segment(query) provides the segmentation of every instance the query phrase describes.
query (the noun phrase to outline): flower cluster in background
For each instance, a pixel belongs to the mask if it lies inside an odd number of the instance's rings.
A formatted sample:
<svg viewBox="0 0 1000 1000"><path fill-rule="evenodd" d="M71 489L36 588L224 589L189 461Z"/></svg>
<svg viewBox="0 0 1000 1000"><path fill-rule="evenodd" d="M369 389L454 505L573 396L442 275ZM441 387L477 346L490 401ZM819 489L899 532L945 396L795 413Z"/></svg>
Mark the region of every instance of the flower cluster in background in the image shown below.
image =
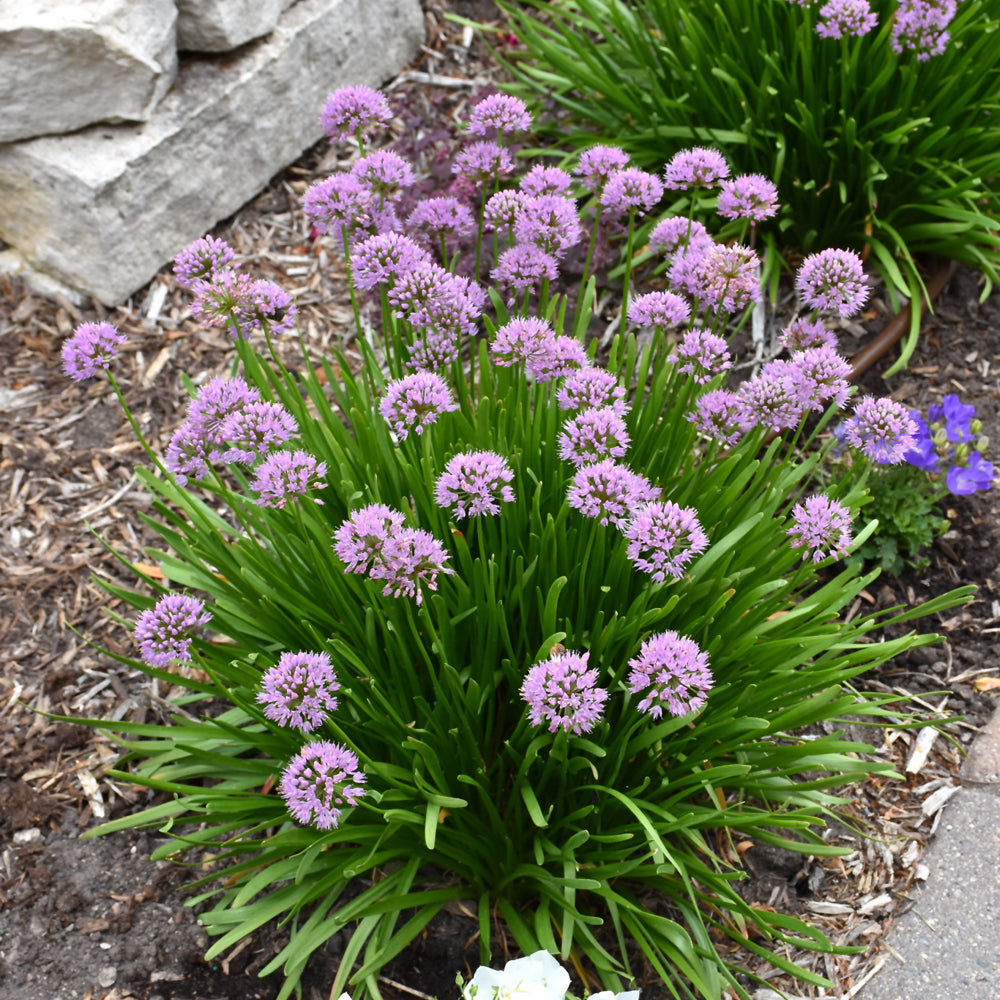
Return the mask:
<svg viewBox="0 0 1000 1000"><path fill-rule="evenodd" d="M933 404L928 410L926 421L917 410L909 413L916 426L914 444L903 456L906 462L935 476L943 476L948 492L957 495L968 495L977 491L991 489L995 484L994 467L982 456L989 442L982 432L982 422L977 419L975 407L961 402L956 394L946 394L941 404Z"/></svg>

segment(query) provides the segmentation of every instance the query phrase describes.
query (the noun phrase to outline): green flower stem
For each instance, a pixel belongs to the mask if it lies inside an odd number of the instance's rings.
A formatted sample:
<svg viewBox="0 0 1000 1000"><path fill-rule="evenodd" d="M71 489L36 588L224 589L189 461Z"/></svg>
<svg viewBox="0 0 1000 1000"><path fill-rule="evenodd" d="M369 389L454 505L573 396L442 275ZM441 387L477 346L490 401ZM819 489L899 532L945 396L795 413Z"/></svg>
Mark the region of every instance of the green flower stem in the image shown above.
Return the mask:
<svg viewBox="0 0 1000 1000"><path fill-rule="evenodd" d="M345 268L356 334L359 338L362 334L362 329L353 276L349 243L346 229L342 227L341 231L342 243L344 254Z"/></svg>
<svg viewBox="0 0 1000 1000"><path fill-rule="evenodd" d="M626 250L625 272L623 282L622 303L619 330L620 336L624 337L626 332L629 295L631 279L635 216L635 210L629 212L628 232Z"/></svg>
<svg viewBox="0 0 1000 1000"><path fill-rule="evenodd" d="M162 475L166 478L170 475L160 459L154 451L140 429L112 371L107 370L108 379L129 424L145 452Z"/></svg>

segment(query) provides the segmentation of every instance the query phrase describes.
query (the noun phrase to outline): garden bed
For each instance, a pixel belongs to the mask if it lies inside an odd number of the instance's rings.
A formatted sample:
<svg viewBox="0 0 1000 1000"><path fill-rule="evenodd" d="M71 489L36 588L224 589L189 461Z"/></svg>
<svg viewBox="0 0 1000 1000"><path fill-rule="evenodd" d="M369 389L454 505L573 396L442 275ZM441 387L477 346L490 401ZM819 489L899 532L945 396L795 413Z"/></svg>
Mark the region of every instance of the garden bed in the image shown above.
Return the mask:
<svg viewBox="0 0 1000 1000"><path fill-rule="evenodd" d="M227 371L232 354L229 337L197 327L188 314L187 298L166 268L135 301L112 312L34 297L17 280L0 282L0 391L9 420L0 433L0 561L4 570L0 588L0 802L0 910L6 930L0 941L0 1000L68 1000L72 997L213 1000L274 997L280 981L254 978L283 942L285 931L271 928L208 965L200 958L207 942L180 890L191 872L148 860L154 836L128 833L84 842L78 835L103 820L149 802L146 792L107 779L115 754L110 740L92 731L52 722L32 710L146 721L162 718L170 692L86 645L88 640L131 655L129 634L106 616L116 605L89 580L94 571L128 586L132 582L86 526L134 561L151 539L138 518L150 502L132 474L142 456L103 381L72 387L60 371L59 344L77 323L105 318L130 336L118 373L131 407L154 446L162 449L184 416L178 375ZM950 500L952 529L934 548L928 570L878 582L862 596L859 611L921 601L965 582L981 587L974 603L921 626L945 633L945 645L915 650L891 663L866 683L921 696L930 707L966 719L947 726L957 745L938 739L921 770L898 784L867 783L856 795L853 816L887 841L889 849L855 840L856 857L804 862L751 846L743 855L755 900L808 916L830 935L878 947L881 936L906 903L927 840L940 815L921 812L931 784L956 781L960 753L992 711L995 698L981 682L999 674L993 629L1000 629L1000 570L997 540L1000 506L995 491ZM295 290L307 346L317 362L350 323L350 307L339 257L308 241L299 199L310 183L337 169L336 151L321 145L279 176L261 196L216 231L234 246L247 268ZM1000 442L1000 293L978 305L979 277L962 269L940 299L909 370L885 382L876 367L861 385L923 409L952 391L976 406L990 439ZM450 129L475 90L493 80L495 69L477 41L440 18L443 4L427 3L432 52L408 76L412 106L430 117L428 128ZM458 905L385 972L385 995L452 995L455 971L470 973L478 961L474 920ZM889 308L876 296L864 317L841 330L842 351L849 356L886 323ZM308 1000L326 997L343 940L332 939L304 981ZM871 956L817 960L816 969L847 989L863 975ZM910 735L896 733L881 750L903 768L910 756ZM451 3L475 18L489 16L489 5ZM425 82L431 70L451 81L439 88ZM297 346L286 344L284 360L296 364ZM656 984L646 983L644 1000L658 996Z"/></svg>

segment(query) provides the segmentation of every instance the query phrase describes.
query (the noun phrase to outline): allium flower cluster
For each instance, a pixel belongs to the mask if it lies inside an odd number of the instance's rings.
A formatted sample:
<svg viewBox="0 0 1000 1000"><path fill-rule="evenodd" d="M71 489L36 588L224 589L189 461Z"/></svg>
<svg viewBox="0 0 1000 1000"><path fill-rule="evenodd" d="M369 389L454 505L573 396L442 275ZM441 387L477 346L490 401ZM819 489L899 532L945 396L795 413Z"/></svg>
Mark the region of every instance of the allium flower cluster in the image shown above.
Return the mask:
<svg viewBox="0 0 1000 1000"><path fill-rule="evenodd" d="M733 392L726 390L714 390L703 394L696 400L694 410L686 416L702 434L717 441L725 448L734 444L742 437L744 430L742 419L743 409L740 398Z"/></svg>
<svg viewBox="0 0 1000 1000"><path fill-rule="evenodd" d="M609 406L621 415L628 411L625 399L625 389L613 374L603 368L588 367L569 373L564 379L556 395L557 402L560 409L577 413L582 410Z"/></svg>
<svg viewBox="0 0 1000 1000"><path fill-rule="evenodd" d="M421 265L432 263L430 254L407 236L393 231L372 236L357 244L352 251L353 277L356 287L369 290L383 283L391 286L402 275L414 270Z"/></svg>
<svg viewBox="0 0 1000 1000"><path fill-rule="evenodd" d="M330 657L324 652L304 652L283 652L277 664L266 671L256 701L263 707L265 716L280 725L297 728L306 733L313 731L323 724L328 713L336 709L338 702L336 693L339 689Z"/></svg>
<svg viewBox="0 0 1000 1000"><path fill-rule="evenodd" d="M619 458L625 456L630 440L624 419L613 406L585 410L566 421L559 436L559 454L561 458L579 466L600 462L609 458Z"/></svg>
<svg viewBox="0 0 1000 1000"><path fill-rule="evenodd" d="M477 322L482 310L481 290L463 277L449 273L439 265L428 264L419 266L399 276L395 284L388 292L388 300L394 309L394 315L407 321L414 327L428 330L453 338L456 344L460 335L470 335L475 332Z"/></svg>
<svg viewBox="0 0 1000 1000"><path fill-rule="evenodd" d="M664 329L685 324L690 318L690 308L687 302L673 291L653 291L633 298L629 304L628 319L639 326L659 327Z"/></svg>
<svg viewBox="0 0 1000 1000"><path fill-rule="evenodd" d="M771 362L756 375L742 383L736 392L740 407L739 421L744 431L750 431L758 426L777 433L797 426L803 413L797 382L787 362Z"/></svg>
<svg viewBox="0 0 1000 1000"><path fill-rule="evenodd" d="M556 257L531 243L520 243L501 253L490 276L498 287L522 291L539 287L543 281L555 279L558 275L558 262Z"/></svg>
<svg viewBox="0 0 1000 1000"><path fill-rule="evenodd" d="M192 313L207 328L224 327L233 339L243 339L266 326L273 333L284 332L294 327L296 311L290 295L270 281L254 279L246 274L230 270L216 272L211 281L199 281L195 285L196 296L191 306Z"/></svg>
<svg viewBox="0 0 1000 1000"><path fill-rule="evenodd" d="M299 822L325 831L337 827L344 809L352 807L363 797L366 777L360 770L357 757L352 751L333 742L317 741L306 744L292 759L283 771L278 787L290 813Z"/></svg>
<svg viewBox="0 0 1000 1000"><path fill-rule="evenodd" d="M894 15L889 45L898 53L905 51L914 51L918 61L927 61L930 57L943 53L950 39L948 28L957 10L957 0L901 0Z"/></svg>
<svg viewBox="0 0 1000 1000"><path fill-rule="evenodd" d="M127 338L108 323L86 323L78 326L64 344L62 350L62 361L64 373L76 382L82 382L94 376L99 369L107 370L122 345L126 342Z"/></svg>
<svg viewBox="0 0 1000 1000"><path fill-rule="evenodd" d="M762 221L775 215L779 206L777 188L771 181L759 174L738 175L733 180L721 180L716 210L721 217L729 219L745 219L755 222Z"/></svg>
<svg viewBox="0 0 1000 1000"><path fill-rule="evenodd" d="M524 206L525 202L529 196L521 191L510 189L505 189L491 196L486 202L483 215L484 227L487 231L507 232L512 237L514 225Z"/></svg>
<svg viewBox="0 0 1000 1000"><path fill-rule="evenodd" d="M409 228L413 231L425 233L430 240L437 241L443 239L461 239L474 232L475 224L471 211L456 198L449 196L426 198L416 206L407 221Z"/></svg>
<svg viewBox="0 0 1000 1000"><path fill-rule="evenodd" d="M804 558L811 558L814 563L818 563L829 557L846 556L852 543L850 532L851 513L848 507L824 495L817 495L808 498L796 505L792 512L792 525L787 531L793 548L805 548Z"/></svg>
<svg viewBox="0 0 1000 1000"><path fill-rule="evenodd" d="M872 461L878 464L895 464L904 460L905 454L913 448L916 442L916 424L905 408L900 403L885 397L866 396L858 402L846 429L846 441L852 446L858 448Z"/></svg>
<svg viewBox="0 0 1000 1000"><path fill-rule="evenodd" d="M731 246L713 245L695 265L688 287L703 306L708 305L714 309L730 313L737 312L760 300L759 261L755 252L749 247L737 245Z"/></svg>
<svg viewBox="0 0 1000 1000"><path fill-rule="evenodd" d="M815 27L815 33L821 37L839 39L846 36L861 37L871 31L877 24L877 16L872 12L869 0L829 0L820 9L819 14L820 18Z"/></svg>
<svg viewBox="0 0 1000 1000"><path fill-rule="evenodd" d="M560 730L577 734L589 732L600 718L608 695L607 691L596 686L599 671L587 667L589 652L578 653L568 652L555 654L545 661L534 665L526 674L521 690L521 696L529 707L529 722L536 726L547 722L550 733Z"/></svg>
<svg viewBox="0 0 1000 1000"><path fill-rule="evenodd" d="M188 289L192 288L201 280L211 281L217 272L221 271L234 258L234 251L225 241L207 235L192 243L175 256L173 269L178 285Z"/></svg>
<svg viewBox="0 0 1000 1000"><path fill-rule="evenodd" d="M867 278L864 274L861 258L853 252L839 249L826 249L805 259L800 267L795 280L796 288L806 306L819 311L836 313L843 317L852 316L860 310L867 298Z"/></svg>
<svg viewBox="0 0 1000 1000"><path fill-rule="evenodd" d="M400 441L405 440L411 430L419 436L445 412L457 410L458 406L448 385L443 378L432 372L418 372L387 383L379 411L395 433Z"/></svg>
<svg viewBox="0 0 1000 1000"><path fill-rule="evenodd" d="M792 354L787 369L796 387L801 405L805 408L821 411L831 402L838 407L844 407L850 393L849 381L852 375L852 366L831 347L822 346L809 348Z"/></svg>
<svg viewBox="0 0 1000 1000"><path fill-rule="evenodd" d="M695 147L677 152L665 166L665 187L674 190L688 190L694 188L709 189L718 185L720 181L729 177L729 167L724 157L716 150L705 147Z"/></svg>
<svg viewBox="0 0 1000 1000"><path fill-rule="evenodd" d="M526 367L527 374L534 378L536 382L544 382L559 378L589 366L590 362L582 343L574 337L566 335L559 335L544 343L544 349L528 360Z"/></svg>
<svg viewBox="0 0 1000 1000"><path fill-rule="evenodd" d="M383 94L366 86L344 86L328 96L320 118L322 129L332 142L354 136L366 137L376 130L384 128L390 123L392 116L388 101Z"/></svg>
<svg viewBox="0 0 1000 1000"><path fill-rule="evenodd" d="M678 579L683 575L684 567L707 547L708 540L697 518L697 512L692 508L682 508L671 501L655 501L641 507L622 529L622 534L628 542L627 555L637 568L650 574L654 583L663 583L667 577Z"/></svg>
<svg viewBox="0 0 1000 1000"><path fill-rule="evenodd" d="M653 209L663 196L664 186L657 176L633 167L625 167L609 177L601 192L600 199L601 204L606 210L619 215L634 214L641 215Z"/></svg>
<svg viewBox="0 0 1000 1000"><path fill-rule="evenodd" d="M661 718L665 708L672 716L679 717L702 708L713 685L708 656L695 641L672 630L668 630L652 636L643 643L639 654L629 661L630 671L628 685L631 693L643 695L637 707L657 719Z"/></svg>
<svg viewBox="0 0 1000 1000"><path fill-rule="evenodd" d="M697 328L687 332L677 347L676 356L672 355L670 360L682 362L680 369L681 373L690 374L697 384L707 384L716 376L732 367L732 358L724 339L701 328Z"/></svg>
<svg viewBox="0 0 1000 1000"><path fill-rule="evenodd" d="M438 505L458 518L500 514L500 502L512 502L516 499L510 484L513 479L513 472L506 460L499 455L488 451L471 451L457 454L446 464L444 473L438 478L435 488L435 499Z"/></svg>
<svg viewBox="0 0 1000 1000"><path fill-rule="evenodd" d="M408 162L396 153L388 150L379 150L357 160L351 168L351 175L368 188L373 195L377 196L380 205L397 199L403 190L414 183L415 177L412 167Z"/></svg>
<svg viewBox="0 0 1000 1000"><path fill-rule="evenodd" d="M330 235L338 243L342 241L345 235L349 238L358 230L366 230L371 224L372 192L366 184L351 174L335 174L313 185L303 197L303 211L317 233Z"/></svg>
<svg viewBox="0 0 1000 1000"><path fill-rule="evenodd" d="M371 504L354 512L335 531L334 551L345 563L349 573L367 573L370 578L384 583L383 595L415 597L418 604L423 600L418 585L423 584L435 591L437 576L440 572L452 572L444 566L449 556L441 543L428 532L406 526L403 514L382 504Z"/></svg>
<svg viewBox="0 0 1000 1000"><path fill-rule="evenodd" d="M524 102L517 98L501 94L495 94L485 98L474 106L470 112L468 126L469 132L476 135L487 135L493 131L505 134L511 134L529 129L531 125L531 117Z"/></svg>
<svg viewBox="0 0 1000 1000"><path fill-rule="evenodd" d="M790 351L805 350L809 348L826 346L835 349L838 345L836 333L827 329L822 320L812 320L805 318L799 318L792 321L779 335L779 344L784 348Z"/></svg>
<svg viewBox="0 0 1000 1000"><path fill-rule="evenodd" d="M210 460L228 463L252 464L262 458L273 448L287 441L299 432L295 418L279 403L260 401L250 403L228 415L220 430L221 447L210 453Z"/></svg>
<svg viewBox="0 0 1000 1000"><path fill-rule="evenodd" d="M497 329L490 345L490 353L494 363L502 367L511 367L518 364L528 365L536 358L548 353L556 336L554 330L542 319L535 317L516 317Z"/></svg>
<svg viewBox="0 0 1000 1000"><path fill-rule="evenodd" d="M495 141L481 141L468 144L456 154L452 167L452 173L478 183L487 183L513 172L514 160L508 149Z"/></svg>
<svg viewBox="0 0 1000 1000"><path fill-rule="evenodd" d="M583 151L573 172L581 181L585 188L600 197L607 182L614 174L624 169L629 163L629 155L618 147L599 145Z"/></svg>
<svg viewBox="0 0 1000 1000"><path fill-rule="evenodd" d="M261 506L283 509L287 503L304 497L310 489L323 487L322 480L327 471L326 464L305 451L299 450L293 452L275 451L268 455L254 470L255 476L249 488L259 494L256 503Z"/></svg>
<svg viewBox="0 0 1000 1000"><path fill-rule="evenodd" d="M520 179L519 188L528 197L553 196L568 196L572 184L572 177L567 172L555 167L546 166L542 164L536 164Z"/></svg>
<svg viewBox="0 0 1000 1000"><path fill-rule="evenodd" d="M154 667L166 667L172 661L191 662L191 641L200 628L207 625L211 619L201 600L181 594L169 594L160 598L153 608L143 611L137 620L134 631L134 636L143 660Z"/></svg>
<svg viewBox="0 0 1000 1000"><path fill-rule="evenodd" d="M661 253L670 258L678 252L684 250L690 246L694 246L705 249L713 245L714 241L703 224L696 220L689 220L683 216L673 216L663 219L655 225L649 236L649 244L652 251Z"/></svg>
<svg viewBox="0 0 1000 1000"><path fill-rule="evenodd" d="M526 196L514 223L514 236L516 244L529 244L546 253L558 258L562 256L571 248L579 243L582 237L582 230L574 200L558 195L541 195L532 197Z"/></svg>
<svg viewBox="0 0 1000 1000"><path fill-rule="evenodd" d="M574 475L567 490L567 504L586 516L596 519L603 525L611 524L620 528L627 522L637 508L658 499L661 491L649 483L645 478L610 458L600 462L581 466Z"/></svg>

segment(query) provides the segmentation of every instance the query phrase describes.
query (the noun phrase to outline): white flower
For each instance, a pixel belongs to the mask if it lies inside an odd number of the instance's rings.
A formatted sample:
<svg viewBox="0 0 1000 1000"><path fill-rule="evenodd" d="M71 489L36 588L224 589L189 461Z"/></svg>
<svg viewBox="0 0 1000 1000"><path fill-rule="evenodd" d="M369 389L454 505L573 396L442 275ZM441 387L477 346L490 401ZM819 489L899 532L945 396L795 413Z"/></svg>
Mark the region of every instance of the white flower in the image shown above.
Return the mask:
<svg viewBox="0 0 1000 1000"><path fill-rule="evenodd" d="M589 995L588 1000L638 1000L641 991L635 990L614 994L610 991L603 991Z"/></svg>
<svg viewBox="0 0 1000 1000"><path fill-rule="evenodd" d="M570 976L550 953L539 951L532 955L507 962L502 972L483 967L479 968L471 981L463 989L463 996L468 1000L548 1000L565 1000L565 995L570 983Z"/></svg>

